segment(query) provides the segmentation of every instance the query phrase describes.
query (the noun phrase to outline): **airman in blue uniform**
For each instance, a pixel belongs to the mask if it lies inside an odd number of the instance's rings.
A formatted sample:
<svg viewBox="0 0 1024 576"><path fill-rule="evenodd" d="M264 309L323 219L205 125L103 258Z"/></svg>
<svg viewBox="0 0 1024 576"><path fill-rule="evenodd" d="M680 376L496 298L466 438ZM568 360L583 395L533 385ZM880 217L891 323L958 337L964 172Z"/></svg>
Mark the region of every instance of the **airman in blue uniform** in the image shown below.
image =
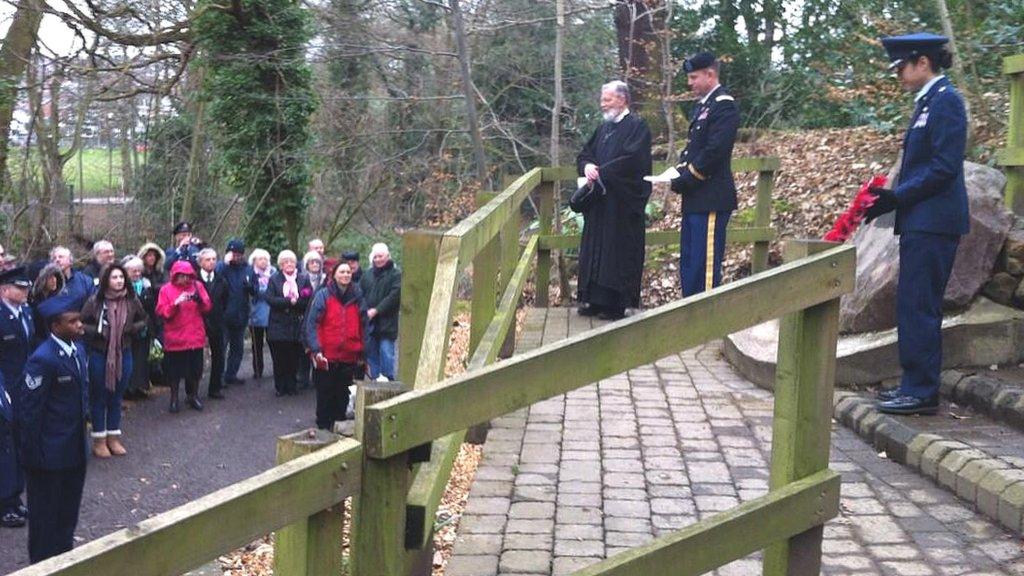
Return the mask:
<svg viewBox="0 0 1024 576"><path fill-rule="evenodd" d="M712 53L702 52L686 60L684 66L690 87L702 98L696 103L692 112L687 145L681 154L677 166L680 176L672 181L671 189L682 196L681 260L680 265L681 284L684 297L700 293L721 284L721 266L725 248L726 225L737 206L736 188L731 169L731 157L740 120L739 110L733 97L719 84L719 62Z"/></svg>
<svg viewBox="0 0 1024 576"><path fill-rule="evenodd" d="M29 357L23 377L19 382L14 411L20 462L24 469L27 481L29 537L28 542L30 560L34 563L72 549L84 485L89 446L85 420L88 412L88 376L87 355L80 341L84 331L74 298L60 294L44 301L39 308L51 333Z"/></svg>
<svg viewBox="0 0 1024 576"><path fill-rule="evenodd" d="M8 387L20 380L33 342L34 326L29 306L26 304L31 283L23 266L0 273L0 355L0 525L7 527L19 527L24 525L27 512L21 496L25 486L24 476L17 458L17 452L13 434L13 398Z"/></svg>
<svg viewBox="0 0 1024 576"><path fill-rule="evenodd" d="M967 134L967 119L963 99L941 71L951 65L952 55L944 48L949 38L928 33L918 33L881 39L903 88L916 93L916 106L903 142L903 156L897 185L893 189L871 188L876 200L865 215L868 221L895 209L895 231L900 241L900 268L897 291L897 315L898 345L902 374L899 388L879 393L879 411L898 414L933 414L937 412L942 356L941 328L943 295L950 276L960 237L969 231L969 213L963 167Z"/></svg>
<svg viewBox="0 0 1024 576"><path fill-rule="evenodd" d="M166 258L164 264L165 271L169 272L173 264L179 260L184 260L192 264L198 271L198 254L203 247L201 242L197 238L193 236L193 228L191 224L183 221L178 223L173 230L175 245L168 247L165 251Z"/></svg>

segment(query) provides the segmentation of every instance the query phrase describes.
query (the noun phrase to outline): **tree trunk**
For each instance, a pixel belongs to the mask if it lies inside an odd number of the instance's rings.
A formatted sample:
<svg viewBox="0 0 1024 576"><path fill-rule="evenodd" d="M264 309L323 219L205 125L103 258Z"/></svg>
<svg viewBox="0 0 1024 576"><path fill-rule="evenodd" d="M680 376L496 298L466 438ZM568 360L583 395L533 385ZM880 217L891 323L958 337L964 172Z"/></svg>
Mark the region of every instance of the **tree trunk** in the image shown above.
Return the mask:
<svg viewBox="0 0 1024 576"><path fill-rule="evenodd" d="M18 95L18 86L25 73L30 56L35 45L42 16L42 8L44 4L42 0L19 0L6 36L0 49L0 181L0 197L6 196L10 186L10 179L7 170L7 161L9 149L10 126Z"/></svg>
<svg viewBox="0 0 1024 576"><path fill-rule="evenodd" d="M643 115L651 130L654 140L664 139L665 126L657 100L663 92L663 51L661 46L664 37L662 32L665 28L665 0L618 0L615 5L614 20L617 34L620 66L625 80L630 86L633 102L630 106Z"/></svg>
<svg viewBox="0 0 1024 576"><path fill-rule="evenodd" d="M958 89L963 93L967 119L968 139L969 146L974 138L974 129L971 121L972 115L972 103L974 99L974 94L965 77L963 65L957 47L955 35L947 5L946 0L936 0L936 4L944 34L949 38L949 49L953 57L952 75Z"/></svg>
<svg viewBox="0 0 1024 576"><path fill-rule="evenodd" d="M561 114L564 106L563 95L563 62L565 23L565 0L555 0L556 12L556 19L554 65L554 100L552 108L550 150L549 154L551 164L554 168L560 165L560 124ZM565 257L563 252L559 250L557 262L560 299L563 304L570 300L568 276ZM560 188L556 182L555 187L555 213L554 232L559 236L562 232L562 226L560 194Z"/></svg>
<svg viewBox="0 0 1024 576"><path fill-rule="evenodd" d="M205 105L204 101L198 94L204 73L202 67L198 67L198 73L194 75L194 88L192 101L193 113L193 125L187 174L182 203L182 209L179 221L189 221L193 216L193 210L194 200L201 176L205 169L206 157L204 153L205 135L205 121L204 117Z"/></svg>
<svg viewBox="0 0 1024 576"><path fill-rule="evenodd" d="M455 36L460 67L461 82L465 98L468 127L472 143L474 160L478 180L482 187L487 180L487 165L482 136L480 132L473 85L470 67L470 56L463 25L462 14L459 0L449 0L451 10L452 26Z"/></svg>

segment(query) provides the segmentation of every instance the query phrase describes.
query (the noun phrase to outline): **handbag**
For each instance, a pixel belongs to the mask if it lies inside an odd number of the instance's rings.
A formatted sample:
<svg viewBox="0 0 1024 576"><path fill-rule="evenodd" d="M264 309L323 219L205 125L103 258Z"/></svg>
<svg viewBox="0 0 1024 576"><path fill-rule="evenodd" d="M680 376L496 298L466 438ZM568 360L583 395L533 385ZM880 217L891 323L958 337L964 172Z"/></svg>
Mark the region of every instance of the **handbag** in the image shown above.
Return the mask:
<svg viewBox="0 0 1024 576"><path fill-rule="evenodd" d="M599 182L587 183L577 189L570 198L569 205L572 210L577 213L583 213L587 211L596 204L599 199L604 196L605 192L603 186Z"/></svg>

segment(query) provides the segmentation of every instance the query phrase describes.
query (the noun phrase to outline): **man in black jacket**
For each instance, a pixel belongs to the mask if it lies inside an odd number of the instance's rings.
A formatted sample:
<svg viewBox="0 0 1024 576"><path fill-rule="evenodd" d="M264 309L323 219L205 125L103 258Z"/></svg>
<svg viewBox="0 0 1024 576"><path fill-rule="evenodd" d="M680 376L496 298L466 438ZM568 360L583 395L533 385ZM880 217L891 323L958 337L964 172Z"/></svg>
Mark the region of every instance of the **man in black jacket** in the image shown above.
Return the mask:
<svg viewBox="0 0 1024 576"><path fill-rule="evenodd" d="M223 274L217 273L218 256L216 251L211 248L205 248L198 253L198 260L200 271L200 278L210 298L212 306L210 312L204 316L204 326L210 351L211 365L208 390L208 398L215 399L225 399L222 389L225 370L225 311L228 305L229 286Z"/></svg>
<svg viewBox="0 0 1024 576"><path fill-rule="evenodd" d="M680 273L684 297L700 293L721 284L721 265L725 247L726 227L732 213L737 208L736 188L731 169L731 157L740 120L739 111L734 99L719 83L719 63L713 54L704 51L686 60L684 66L691 89L701 98L694 106L691 116L687 146L681 154L677 168L681 175L671 182L672 191L682 195L683 215L681 234L681 252Z"/></svg>
<svg viewBox="0 0 1024 576"><path fill-rule="evenodd" d="M370 379L375 379L383 375L390 380L395 380L395 343L398 333L398 320L400 300L401 270L391 259L387 245L382 243L373 244L370 256L373 267L363 275L360 284L363 293L368 319L365 335L366 353Z"/></svg>

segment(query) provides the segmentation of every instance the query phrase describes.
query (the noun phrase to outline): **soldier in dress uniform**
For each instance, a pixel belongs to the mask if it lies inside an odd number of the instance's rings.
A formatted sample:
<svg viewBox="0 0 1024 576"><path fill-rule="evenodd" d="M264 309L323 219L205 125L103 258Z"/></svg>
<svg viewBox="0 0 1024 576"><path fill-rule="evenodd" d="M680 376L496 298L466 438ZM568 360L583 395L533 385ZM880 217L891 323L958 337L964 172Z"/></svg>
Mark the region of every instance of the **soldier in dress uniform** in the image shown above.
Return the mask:
<svg viewBox="0 0 1024 576"><path fill-rule="evenodd" d="M729 95L719 82L719 63L713 54L703 51L686 60L684 66L690 88L701 98L692 109L687 145L681 154L677 166L680 176L671 181L671 189L682 196L682 211L680 276L684 298L699 293L721 284L721 267L725 246L726 226L737 205L736 188L731 169L731 157L740 120L739 110L733 96Z"/></svg>
<svg viewBox="0 0 1024 576"><path fill-rule="evenodd" d="M0 300L3 304L0 308L0 525L7 527L19 527L24 525L27 512L21 497L24 487L24 477L16 455L16 448L13 435L13 403L9 388L21 379L34 339L34 325L30 309L26 302L31 285L24 267L18 267L0 273Z"/></svg>
<svg viewBox="0 0 1024 576"><path fill-rule="evenodd" d="M27 483L29 536L28 541L30 562L35 563L72 549L84 485L89 447L86 418L89 409L87 355L80 341L84 331L75 299L65 294L46 299L39 308L51 333L28 358L23 378L18 381L14 414L17 434L19 460L25 472Z"/></svg>
<svg viewBox="0 0 1024 576"><path fill-rule="evenodd" d="M199 251L203 248L202 242L198 238L193 235L193 228L191 223L183 221L178 223L173 229L173 232L175 244L169 247L165 251L166 258L164 264L165 271L170 272L172 265L179 260L185 260L197 268L198 264L197 259Z"/></svg>
<svg viewBox="0 0 1024 576"><path fill-rule="evenodd" d="M952 57L945 47L949 38L928 32L883 38L882 42L903 87L915 94L916 105L903 144L903 154L898 183L893 189L871 188L876 200L866 213L866 221L895 210L895 233L900 237L900 268L897 290L898 347L902 374L899 388L880 393L879 411L898 414L933 414L937 412L942 358L941 330L943 297L961 236L969 231L969 211L963 169L967 131L967 120L963 99L941 71L951 65Z"/></svg>

